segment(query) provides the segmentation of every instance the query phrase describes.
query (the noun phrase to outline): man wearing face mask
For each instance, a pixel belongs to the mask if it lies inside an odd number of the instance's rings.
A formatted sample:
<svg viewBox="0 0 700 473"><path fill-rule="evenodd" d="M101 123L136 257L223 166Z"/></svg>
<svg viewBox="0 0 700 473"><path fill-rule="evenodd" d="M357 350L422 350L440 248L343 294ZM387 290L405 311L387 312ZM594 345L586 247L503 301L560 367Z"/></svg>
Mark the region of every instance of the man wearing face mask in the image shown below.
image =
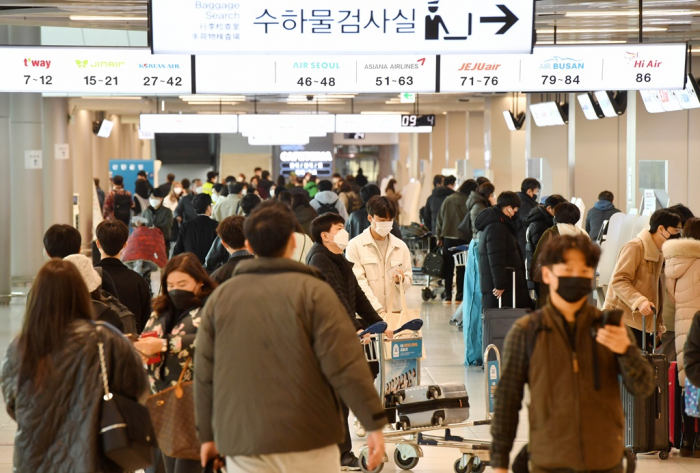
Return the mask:
<svg viewBox="0 0 700 473"><path fill-rule="evenodd" d="M681 218L677 213L667 209L659 209L650 217L650 230L643 230L622 248L618 257L606 295L604 310L619 309L623 311L625 322L632 328L640 347L642 342L642 329L653 334L653 313L658 310L657 329L662 335L665 330L663 319L663 290L660 278L664 260L661 249L666 240L680 238L682 229ZM642 325L642 314L648 318L645 329ZM648 343L653 345L653 337L647 337Z"/></svg>
<svg viewBox="0 0 700 473"><path fill-rule="evenodd" d="M362 289L375 310L381 315L387 311L387 305L393 292L393 311L402 311L400 293L398 284L403 284L405 291L413 285L411 256L407 246L403 241L392 235L393 221L399 212L396 202L386 197L374 196L367 203L368 219L371 225L361 234L349 242L346 253L347 259L354 264L353 271Z"/></svg>
<svg viewBox="0 0 700 473"><path fill-rule="evenodd" d="M527 219L533 209L538 206L538 195L541 188L541 184L537 179L531 178L526 178L521 185L521 192L516 193L522 202L516 216L513 220L515 225L518 243L524 260L526 253L526 246L527 242L526 235L528 224Z"/></svg>
<svg viewBox="0 0 700 473"><path fill-rule="evenodd" d="M549 285L549 301L545 307L518 320L505 339L501 377L496 393L495 409L491 431L493 437L491 465L495 473L507 473L510 453L516 435L525 384L529 385L531 401L529 407L530 429L527 450L531 471L541 473L556 471L614 473L623 471L625 424L618 380L620 376L630 393L641 398L649 396L654 388L652 367L634 344L634 337L623 322L604 324L602 314L596 307L587 304L601 250L584 235L554 237L542 254L544 282ZM515 464L514 471L522 471Z"/></svg>
<svg viewBox="0 0 700 473"><path fill-rule="evenodd" d="M166 254L169 254L170 247L171 233L173 222L173 213L170 209L163 205L163 201L167 194L160 187L151 189L149 197L149 206L144 212L142 217L146 219L148 227L154 227L159 229L163 233L166 249Z"/></svg>
<svg viewBox="0 0 700 473"><path fill-rule="evenodd" d="M475 229L479 234L479 268L481 275L481 284L482 305L483 309L499 308L499 299L503 296L502 307L532 308L533 304L528 290L525 272L524 260L516 238L516 230L514 221L517 217L517 212L521 204L519 196L512 192L503 192L498 197L496 205L485 209L478 216L475 222ZM512 300L513 286L512 271L515 271L516 287L516 301Z"/></svg>
<svg viewBox="0 0 700 473"><path fill-rule="evenodd" d="M382 321L360 286L352 270L353 264L346 260L343 253L349 242L349 235L344 226L345 221L342 217L334 213L328 213L313 220L310 227L310 232L315 243L310 250L306 260L307 264L318 269L337 295L353 323L358 333L371 324ZM346 422L345 439L339 446L341 453L341 467L354 468L359 468L359 461L352 451L352 443L347 422L349 413L348 407L343 403L343 415ZM385 336L392 338L393 334L388 330ZM356 319L358 314L362 320Z"/></svg>

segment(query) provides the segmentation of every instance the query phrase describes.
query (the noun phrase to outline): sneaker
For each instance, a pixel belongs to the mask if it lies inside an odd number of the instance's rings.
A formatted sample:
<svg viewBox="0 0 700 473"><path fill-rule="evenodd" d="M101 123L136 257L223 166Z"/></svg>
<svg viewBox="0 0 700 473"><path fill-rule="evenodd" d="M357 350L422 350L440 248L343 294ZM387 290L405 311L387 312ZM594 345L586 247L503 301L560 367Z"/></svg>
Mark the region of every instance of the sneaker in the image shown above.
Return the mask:
<svg viewBox="0 0 700 473"><path fill-rule="evenodd" d="M361 471L360 465L360 461L352 451L346 453L342 455L341 460L341 471Z"/></svg>

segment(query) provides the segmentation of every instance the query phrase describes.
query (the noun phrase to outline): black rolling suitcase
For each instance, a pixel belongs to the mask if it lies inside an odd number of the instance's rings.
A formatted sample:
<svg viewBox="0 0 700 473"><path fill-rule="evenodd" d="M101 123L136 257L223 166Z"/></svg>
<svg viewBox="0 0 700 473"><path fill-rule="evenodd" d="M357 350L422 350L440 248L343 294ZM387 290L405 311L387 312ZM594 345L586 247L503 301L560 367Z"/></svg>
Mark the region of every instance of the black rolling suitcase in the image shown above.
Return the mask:
<svg viewBox="0 0 700 473"><path fill-rule="evenodd" d="M511 328L518 319L532 311L530 309L502 308L502 296L499 300L499 309L485 309L482 316L482 322L483 326L482 333L482 353L485 352L487 347L492 344L496 346L501 354L503 350L504 341ZM513 305L516 306L516 277L515 270L513 270ZM485 363L490 360L484 360Z"/></svg>
<svg viewBox="0 0 700 473"><path fill-rule="evenodd" d="M625 441L627 446L634 454L659 452L659 457L664 460L668 459L670 450L669 415L669 363L665 355L660 355L643 351L643 355L649 360L654 370L653 378L655 385L653 394L646 398L638 398L631 394L621 381L621 394L623 407L625 415ZM654 314L654 346L655 348L657 335L656 330L657 318ZM646 347L646 331L643 330L643 346ZM646 317L643 317L642 325L646 328Z"/></svg>

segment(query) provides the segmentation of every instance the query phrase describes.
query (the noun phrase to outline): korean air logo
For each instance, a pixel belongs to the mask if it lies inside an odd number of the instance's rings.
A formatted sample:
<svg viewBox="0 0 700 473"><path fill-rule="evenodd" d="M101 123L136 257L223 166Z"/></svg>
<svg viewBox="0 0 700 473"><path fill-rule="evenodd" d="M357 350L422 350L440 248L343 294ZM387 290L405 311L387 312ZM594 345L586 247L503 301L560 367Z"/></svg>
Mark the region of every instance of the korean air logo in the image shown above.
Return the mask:
<svg viewBox="0 0 700 473"><path fill-rule="evenodd" d="M583 70L585 65L583 61L577 59L571 58L564 58L557 56L549 59L542 62L540 66L540 70Z"/></svg>
<svg viewBox="0 0 700 473"><path fill-rule="evenodd" d="M138 67L141 69L179 69L181 65L177 64L173 64L151 63L140 63Z"/></svg>

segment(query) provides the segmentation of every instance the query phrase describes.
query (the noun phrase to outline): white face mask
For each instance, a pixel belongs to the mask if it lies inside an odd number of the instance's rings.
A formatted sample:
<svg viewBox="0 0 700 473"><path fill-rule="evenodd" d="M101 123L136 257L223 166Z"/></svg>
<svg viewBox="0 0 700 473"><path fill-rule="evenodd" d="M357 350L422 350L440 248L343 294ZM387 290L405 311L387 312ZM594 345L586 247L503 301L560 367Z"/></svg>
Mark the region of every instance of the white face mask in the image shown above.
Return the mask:
<svg viewBox="0 0 700 473"><path fill-rule="evenodd" d="M382 237L386 237L390 233L393 228L393 221L389 221L383 222L374 221L374 231Z"/></svg>
<svg viewBox="0 0 700 473"><path fill-rule="evenodd" d="M344 229L340 229L334 236L333 242L342 250L345 250L349 243L349 233Z"/></svg>
<svg viewBox="0 0 700 473"><path fill-rule="evenodd" d="M179 188L174 188L173 191L176 196L178 196L182 193L183 189L184 188L177 187Z"/></svg>
<svg viewBox="0 0 700 473"><path fill-rule="evenodd" d="M238 182L244 182L244 178L240 176L238 176L237 179Z"/></svg>
<svg viewBox="0 0 700 473"><path fill-rule="evenodd" d="M157 209L158 208L159 208L162 202L162 200L157 198L149 198L149 202L152 207Z"/></svg>
<svg viewBox="0 0 700 473"><path fill-rule="evenodd" d="M204 189L203 190L203 186L199 186L201 187L196 188L196 194L202 194Z"/></svg>

